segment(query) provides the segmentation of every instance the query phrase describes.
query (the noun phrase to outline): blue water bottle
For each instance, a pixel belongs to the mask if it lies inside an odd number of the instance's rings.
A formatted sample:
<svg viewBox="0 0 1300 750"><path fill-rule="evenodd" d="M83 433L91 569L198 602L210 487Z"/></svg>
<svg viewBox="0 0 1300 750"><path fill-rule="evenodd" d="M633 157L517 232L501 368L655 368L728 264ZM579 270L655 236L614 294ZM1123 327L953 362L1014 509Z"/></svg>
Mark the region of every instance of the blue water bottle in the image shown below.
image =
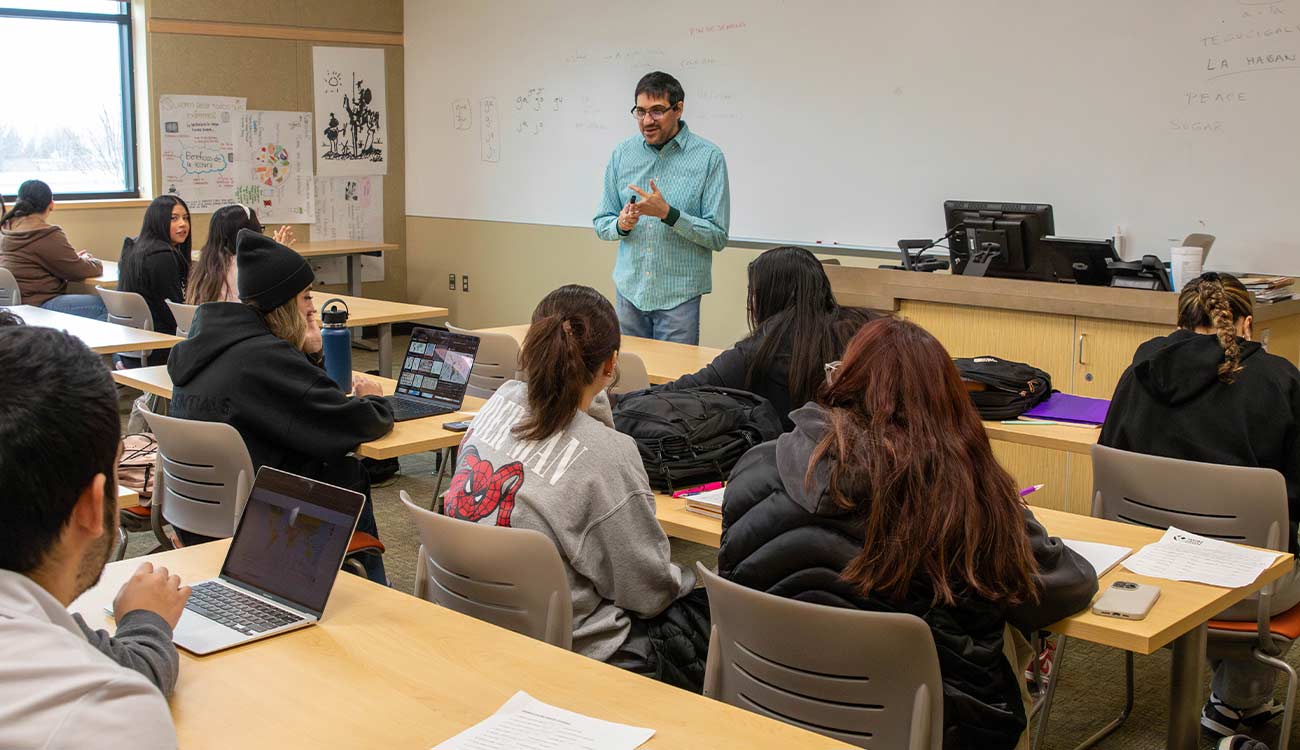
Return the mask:
<svg viewBox="0 0 1300 750"><path fill-rule="evenodd" d="M351 338L347 325L349 314L346 302L336 297L324 302L321 313L322 329L322 350L326 374L345 392L350 392L352 388Z"/></svg>

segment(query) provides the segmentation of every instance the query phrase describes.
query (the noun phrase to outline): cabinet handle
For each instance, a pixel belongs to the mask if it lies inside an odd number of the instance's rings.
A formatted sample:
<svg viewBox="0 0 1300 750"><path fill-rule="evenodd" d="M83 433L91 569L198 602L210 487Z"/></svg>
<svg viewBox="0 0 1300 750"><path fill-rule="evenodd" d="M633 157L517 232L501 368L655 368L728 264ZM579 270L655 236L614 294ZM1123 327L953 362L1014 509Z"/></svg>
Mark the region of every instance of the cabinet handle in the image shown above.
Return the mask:
<svg viewBox="0 0 1300 750"><path fill-rule="evenodd" d="M1078 343L1077 347L1078 353L1078 364L1082 365L1086 365L1084 358L1084 343L1086 335L1081 333L1078 337Z"/></svg>

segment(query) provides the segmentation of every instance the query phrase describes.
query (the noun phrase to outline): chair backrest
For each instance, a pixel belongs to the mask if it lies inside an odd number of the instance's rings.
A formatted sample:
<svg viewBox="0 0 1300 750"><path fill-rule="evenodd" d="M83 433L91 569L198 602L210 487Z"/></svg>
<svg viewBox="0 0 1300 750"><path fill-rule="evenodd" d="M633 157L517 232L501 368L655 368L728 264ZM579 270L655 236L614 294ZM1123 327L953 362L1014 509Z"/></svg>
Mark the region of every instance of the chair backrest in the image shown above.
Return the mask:
<svg viewBox="0 0 1300 750"><path fill-rule="evenodd" d="M21 293L15 278L7 268L0 267L0 306L12 306L21 305Z"/></svg>
<svg viewBox="0 0 1300 750"><path fill-rule="evenodd" d="M105 304L108 322L132 328L153 331L152 315L143 297L137 293L119 291L99 286L94 287ZM137 359L144 363L150 355L148 351L121 352L118 356Z"/></svg>
<svg viewBox="0 0 1300 750"><path fill-rule="evenodd" d="M189 332L197 306L177 302L167 299L165 301L176 322L176 335L180 337L188 337Z"/></svg>
<svg viewBox="0 0 1300 750"><path fill-rule="evenodd" d="M1193 233L1186 236L1183 242L1182 246L1187 247L1199 247L1202 251L1202 264L1206 261L1211 248L1216 238L1215 235L1200 233Z"/></svg>
<svg viewBox="0 0 1300 750"><path fill-rule="evenodd" d="M569 650L572 646L572 604L566 569L552 540L539 531L494 526L451 518L414 505L404 489L400 495L415 523L421 544L417 563L415 595L470 616Z"/></svg>
<svg viewBox="0 0 1300 750"><path fill-rule="evenodd" d="M943 737L943 692L936 648L928 625L912 614L871 612L812 604L751 589L720 578L697 562L698 575L708 589L712 627L703 694L719 700L856 746L939 750Z"/></svg>
<svg viewBox="0 0 1300 750"><path fill-rule="evenodd" d="M468 395L484 399L488 398L507 381L514 379L523 379L519 363L520 344L513 336L504 333L476 331L461 328L448 324L447 328L451 333L474 335L480 338L479 347L466 389Z"/></svg>
<svg viewBox="0 0 1300 750"><path fill-rule="evenodd" d="M1093 516L1163 529L1173 526L1186 531L1231 542L1278 550L1287 551L1288 509L1286 484L1283 476L1275 470L1204 463L1129 452L1098 445L1092 447L1094 495Z"/></svg>
<svg viewBox="0 0 1300 750"><path fill-rule="evenodd" d="M180 419L145 411L144 415L157 440L162 470L162 511L164 519L176 527L195 534L217 538L227 538L233 535L238 517L242 512L255 478L254 470L244 442L238 432L228 424Z"/></svg>
<svg viewBox="0 0 1300 750"><path fill-rule="evenodd" d="M650 382L645 363L637 354L630 352L620 352L618 359L618 380L610 390L613 394L621 394L644 390L650 387Z"/></svg>

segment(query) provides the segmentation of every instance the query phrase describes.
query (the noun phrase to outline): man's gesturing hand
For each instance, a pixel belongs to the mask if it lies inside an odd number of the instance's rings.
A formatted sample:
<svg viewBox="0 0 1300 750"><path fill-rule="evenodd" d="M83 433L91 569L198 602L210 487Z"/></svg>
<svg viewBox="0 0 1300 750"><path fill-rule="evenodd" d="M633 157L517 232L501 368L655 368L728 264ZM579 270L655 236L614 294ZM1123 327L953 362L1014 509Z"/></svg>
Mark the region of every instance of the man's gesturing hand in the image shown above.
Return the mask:
<svg viewBox="0 0 1300 750"><path fill-rule="evenodd" d="M661 219L666 218L670 209L669 205L652 178L649 183L651 192L647 193L635 185L629 185L629 189L637 193L643 199L638 205L638 210L642 214Z"/></svg>

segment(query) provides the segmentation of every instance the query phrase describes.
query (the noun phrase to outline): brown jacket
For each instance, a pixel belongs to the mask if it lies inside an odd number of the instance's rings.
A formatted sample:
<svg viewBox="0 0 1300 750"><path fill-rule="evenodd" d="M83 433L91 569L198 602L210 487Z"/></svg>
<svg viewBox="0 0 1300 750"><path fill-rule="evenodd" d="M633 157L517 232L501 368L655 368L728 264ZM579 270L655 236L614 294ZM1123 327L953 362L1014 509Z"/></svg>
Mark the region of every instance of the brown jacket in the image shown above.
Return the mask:
<svg viewBox="0 0 1300 750"><path fill-rule="evenodd" d="M88 260L79 256L60 227L42 223L26 222L16 219L0 229L0 267L6 268L13 274L20 290L24 304L40 306L53 297L66 293L68 281L78 281L103 274L103 265L97 260Z"/></svg>

